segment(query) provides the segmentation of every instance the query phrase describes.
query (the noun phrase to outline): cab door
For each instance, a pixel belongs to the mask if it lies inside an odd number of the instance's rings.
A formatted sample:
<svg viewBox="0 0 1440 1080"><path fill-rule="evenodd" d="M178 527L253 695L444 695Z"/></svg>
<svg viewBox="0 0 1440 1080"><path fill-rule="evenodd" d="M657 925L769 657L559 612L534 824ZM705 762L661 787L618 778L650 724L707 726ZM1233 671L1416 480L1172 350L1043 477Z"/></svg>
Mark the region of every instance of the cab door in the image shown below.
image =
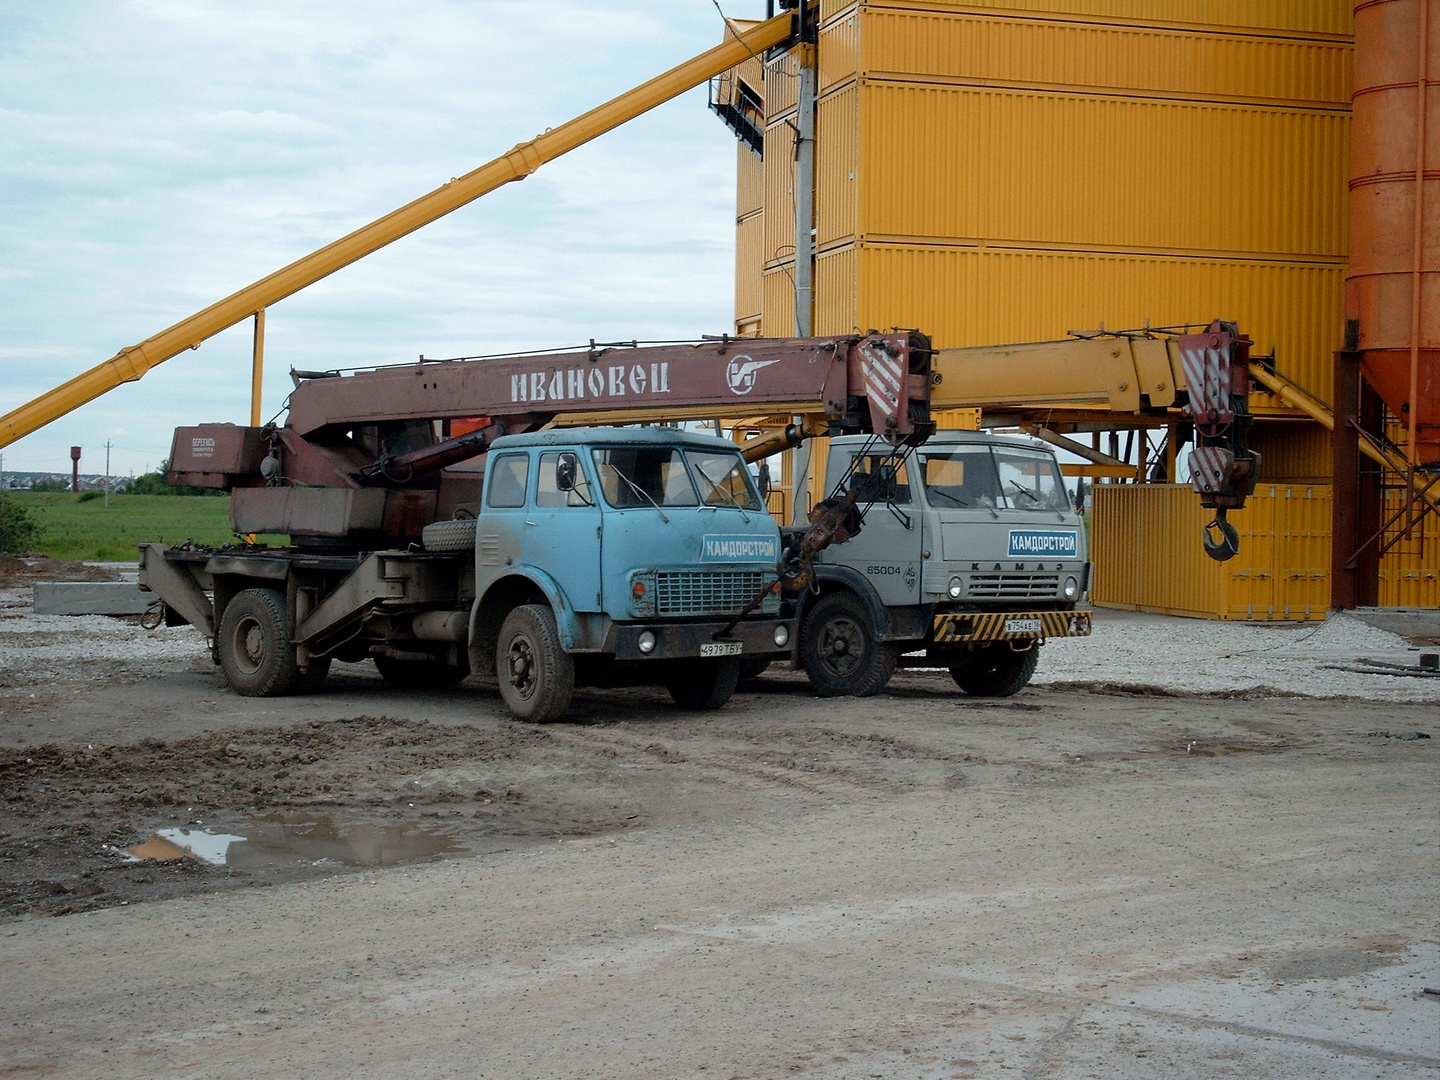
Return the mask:
<svg viewBox="0 0 1440 1080"><path fill-rule="evenodd" d="M892 470L883 451L864 456L850 475L846 487L857 492L857 507L866 511L861 533L820 553L818 562L847 565L864 576L887 607L919 604L922 536L921 519L911 487L910 468L914 459L908 455ZM850 467L858 448L837 448L832 444L827 468L826 495L833 494Z"/></svg>
<svg viewBox="0 0 1440 1080"><path fill-rule="evenodd" d="M539 453L524 522L524 558L527 563L545 571L556 580L576 612L597 612L602 610L601 561L602 519L594 488L590 482L585 455L575 450L561 449Z"/></svg>

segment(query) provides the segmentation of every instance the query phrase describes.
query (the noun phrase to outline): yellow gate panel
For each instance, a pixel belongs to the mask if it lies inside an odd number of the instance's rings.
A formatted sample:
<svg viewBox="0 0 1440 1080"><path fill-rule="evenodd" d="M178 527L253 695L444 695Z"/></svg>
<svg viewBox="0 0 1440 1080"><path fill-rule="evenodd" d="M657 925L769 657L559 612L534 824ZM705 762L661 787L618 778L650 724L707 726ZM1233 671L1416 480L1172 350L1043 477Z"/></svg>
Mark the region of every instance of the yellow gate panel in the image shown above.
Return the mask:
<svg viewBox="0 0 1440 1080"><path fill-rule="evenodd" d="M821 248L853 237L856 230L856 203L858 160L859 90L854 84L818 101L816 122L816 200L815 209L816 243Z"/></svg>
<svg viewBox="0 0 1440 1080"><path fill-rule="evenodd" d="M794 188L796 168L792 128L782 121L767 127L764 134L765 197L764 257L766 266L776 260L793 259L795 240L795 199Z"/></svg>
<svg viewBox="0 0 1440 1080"><path fill-rule="evenodd" d="M764 215L762 210L740 220L736 228L735 315L737 324L750 323L760 318L763 308L762 275L763 271Z"/></svg>
<svg viewBox="0 0 1440 1080"><path fill-rule="evenodd" d="M1346 36L1353 34L1352 0L882 0L886 7L933 9L974 8L1105 19L1118 19L1138 24L1161 25L1192 24L1191 29L1232 28ZM867 11L878 4L867 2L863 6Z"/></svg>
<svg viewBox="0 0 1440 1080"><path fill-rule="evenodd" d="M1334 107L1349 112L1353 50L1349 41L1206 32L1196 28L1157 29L1151 26L1009 17L998 11L990 14L870 7L865 10L859 67L866 76L918 80L950 80L991 86L1082 87L1156 96L1197 98L1214 101L1291 102ZM836 59L843 54L837 33ZM822 34L822 69L826 41Z"/></svg>
<svg viewBox="0 0 1440 1080"><path fill-rule="evenodd" d="M795 334L795 300L792 258L791 262L779 264L764 271L762 282L764 306L761 327L761 337L789 337Z"/></svg>
<svg viewBox="0 0 1440 1080"><path fill-rule="evenodd" d="M856 252L854 246L845 246L821 253L816 260L815 268L814 329L817 335L837 335L859 332L870 327L858 327L855 322L856 304ZM877 329L890 329L888 325Z"/></svg>
<svg viewBox="0 0 1440 1080"><path fill-rule="evenodd" d="M752 152L747 145L737 140L737 220L763 210L765 205L765 167L761 158Z"/></svg>
<svg viewBox="0 0 1440 1080"><path fill-rule="evenodd" d="M1337 320L1343 309L1344 266L1155 255L1138 255L955 245L948 247L862 242L858 250L857 323L861 328L907 326L924 328L939 348L1059 339L1073 329L1138 326L1148 318L1156 326L1195 320L1197 312L1224 312L1256 337L1256 355L1277 351L1280 368L1327 400L1330 396Z"/></svg>
<svg viewBox="0 0 1440 1080"><path fill-rule="evenodd" d="M1401 541L1381 559L1378 602L1380 606L1440 608L1440 517L1432 513L1427 516L1412 536ZM1389 492L1385 514L1387 518L1399 508L1399 492Z"/></svg>
<svg viewBox="0 0 1440 1080"><path fill-rule="evenodd" d="M966 239L1141 252L1317 260L1344 267L1348 241L1349 112L894 82L867 82L862 89L858 233L864 238Z"/></svg>
<svg viewBox="0 0 1440 1080"><path fill-rule="evenodd" d="M1212 561L1204 552L1200 531L1212 515L1201 507L1190 485L1101 485L1094 487L1092 602L1099 606L1226 620L1299 621L1324 619L1329 603L1331 492L1329 485L1260 485L1245 508L1229 515L1241 538L1241 553L1225 564Z"/></svg>

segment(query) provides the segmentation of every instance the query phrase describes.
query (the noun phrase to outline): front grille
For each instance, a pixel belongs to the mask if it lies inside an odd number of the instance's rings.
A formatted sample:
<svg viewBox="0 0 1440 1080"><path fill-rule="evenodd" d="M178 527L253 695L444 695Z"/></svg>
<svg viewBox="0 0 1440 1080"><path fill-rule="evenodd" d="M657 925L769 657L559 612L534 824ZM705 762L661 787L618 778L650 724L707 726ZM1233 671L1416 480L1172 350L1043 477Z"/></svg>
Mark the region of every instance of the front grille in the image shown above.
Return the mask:
<svg viewBox="0 0 1440 1080"><path fill-rule="evenodd" d="M766 581L773 576L760 571L659 571L656 576L657 614L663 616L733 615L744 609L754 598ZM771 612L778 609L778 597L768 594L765 601L756 608L757 612Z"/></svg>
<svg viewBox="0 0 1440 1080"><path fill-rule="evenodd" d="M1059 576L1055 574L997 573L991 574L979 574L971 573L968 579L967 599L1010 599L1053 598L1058 594Z"/></svg>

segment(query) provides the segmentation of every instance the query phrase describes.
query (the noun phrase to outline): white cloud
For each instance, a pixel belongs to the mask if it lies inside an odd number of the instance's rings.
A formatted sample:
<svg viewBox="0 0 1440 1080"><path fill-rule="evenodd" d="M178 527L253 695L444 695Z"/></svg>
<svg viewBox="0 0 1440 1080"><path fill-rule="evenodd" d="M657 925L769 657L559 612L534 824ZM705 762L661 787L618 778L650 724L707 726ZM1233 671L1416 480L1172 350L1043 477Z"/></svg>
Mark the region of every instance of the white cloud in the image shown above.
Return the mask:
<svg viewBox="0 0 1440 1080"><path fill-rule="evenodd" d="M218 298L716 43L722 30L709 0L559 2L309 3L148 0L34 5L0 0L0 411L10 410ZM265 411L276 412L288 388L287 367L321 368L619 338L682 338L729 328L732 308L734 142L706 109L701 88L276 305L269 314ZM174 425L248 415L249 328L247 322L5 449L6 469L68 468L68 446L83 443L90 464L107 437L117 442L116 471L142 468L166 455ZM723 4L734 17L760 14L759 0Z"/></svg>

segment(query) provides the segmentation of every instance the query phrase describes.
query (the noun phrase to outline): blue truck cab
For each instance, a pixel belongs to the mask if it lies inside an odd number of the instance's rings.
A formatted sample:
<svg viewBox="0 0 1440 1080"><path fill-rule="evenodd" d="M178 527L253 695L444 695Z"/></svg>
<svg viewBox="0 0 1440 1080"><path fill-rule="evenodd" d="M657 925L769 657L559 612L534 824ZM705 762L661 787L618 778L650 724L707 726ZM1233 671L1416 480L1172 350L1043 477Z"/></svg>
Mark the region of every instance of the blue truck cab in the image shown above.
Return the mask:
<svg viewBox="0 0 1440 1080"><path fill-rule="evenodd" d="M475 519L475 589L468 633L470 670L495 677L506 706L519 718L541 723L564 714L575 686L665 685L678 705L717 709L729 699L744 664L787 655L794 628L782 615L778 578L781 538L733 442L662 427L561 429L498 438L488 452L481 507Z"/></svg>

